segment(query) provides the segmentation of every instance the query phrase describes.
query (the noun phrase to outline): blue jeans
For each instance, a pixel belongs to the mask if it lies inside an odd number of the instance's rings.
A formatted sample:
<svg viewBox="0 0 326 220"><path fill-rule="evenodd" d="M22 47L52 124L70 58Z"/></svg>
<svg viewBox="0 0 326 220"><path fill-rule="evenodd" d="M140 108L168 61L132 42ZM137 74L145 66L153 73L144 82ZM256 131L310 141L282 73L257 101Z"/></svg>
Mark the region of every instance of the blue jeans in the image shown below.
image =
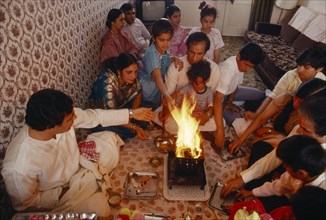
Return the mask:
<svg viewBox="0 0 326 220"><path fill-rule="evenodd" d="M265 100L265 92L262 91L256 88L239 86L236 94L233 100L234 101L263 101L264 98ZM223 115L227 125L231 126L233 122L236 118L240 118L243 117L239 114L241 113L234 113L230 110L228 109L224 111ZM223 101L223 107L225 106L228 96L226 96Z"/></svg>

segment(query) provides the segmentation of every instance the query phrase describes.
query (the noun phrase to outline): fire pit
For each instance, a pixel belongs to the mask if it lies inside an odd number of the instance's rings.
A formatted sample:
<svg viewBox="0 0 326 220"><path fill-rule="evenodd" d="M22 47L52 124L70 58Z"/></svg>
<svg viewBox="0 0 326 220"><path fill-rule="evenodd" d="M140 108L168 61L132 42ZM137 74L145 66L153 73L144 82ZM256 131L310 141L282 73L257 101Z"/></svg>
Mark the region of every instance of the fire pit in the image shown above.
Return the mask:
<svg viewBox="0 0 326 220"><path fill-rule="evenodd" d="M175 156L175 152L171 151L168 154L168 186L170 190L175 185L196 186L200 187L201 190L203 190L206 184L206 181L204 165L204 158L178 158Z"/></svg>
<svg viewBox="0 0 326 220"><path fill-rule="evenodd" d="M205 187L206 181L204 165L204 157L202 145L202 138L198 129L199 125L199 121L193 117L192 113L195 108L196 104L194 97L184 96L184 98L181 107L177 107L172 110L171 113L178 126L178 130L175 145L175 151L170 151L168 154L168 187L171 189L173 185L199 186L202 191Z"/></svg>

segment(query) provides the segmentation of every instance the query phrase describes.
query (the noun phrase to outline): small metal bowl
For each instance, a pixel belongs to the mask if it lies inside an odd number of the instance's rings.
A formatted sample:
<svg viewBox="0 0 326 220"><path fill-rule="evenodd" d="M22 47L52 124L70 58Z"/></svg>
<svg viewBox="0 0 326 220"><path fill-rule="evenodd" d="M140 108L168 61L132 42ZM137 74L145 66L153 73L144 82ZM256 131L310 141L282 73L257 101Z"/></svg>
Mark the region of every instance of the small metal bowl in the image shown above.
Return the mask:
<svg viewBox="0 0 326 220"><path fill-rule="evenodd" d="M153 156L155 157L150 158L149 162L151 166L155 168L161 165L162 161L163 160L159 157Z"/></svg>
<svg viewBox="0 0 326 220"><path fill-rule="evenodd" d="M113 192L113 191L109 193L109 201L108 199L109 204L111 207L115 207L119 206L122 199L121 194L117 192Z"/></svg>
<svg viewBox="0 0 326 220"><path fill-rule="evenodd" d="M175 148L175 137L171 135L159 135L161 136L157 136L154 140L154 144L158 150L159 151L163 153L168 153L166 152L173 151Z"/></svg>

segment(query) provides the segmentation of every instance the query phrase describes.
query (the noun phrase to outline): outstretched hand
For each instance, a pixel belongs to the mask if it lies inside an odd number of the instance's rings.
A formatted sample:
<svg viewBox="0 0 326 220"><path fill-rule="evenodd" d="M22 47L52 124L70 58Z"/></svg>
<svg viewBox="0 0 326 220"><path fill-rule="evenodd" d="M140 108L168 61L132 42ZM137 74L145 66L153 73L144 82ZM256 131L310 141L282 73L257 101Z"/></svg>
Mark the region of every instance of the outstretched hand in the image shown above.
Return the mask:
<svg viewBox="0 0 326 220"><path fill-rule="evenodd" d="M133 118L137 120L146 121L150 122L149 121L153 120L154 116L154 113L151 108L140 107L142 108L133 109Z"/></svg>
<svg viewBox="0 0 326 220"><path fill-rule="evenodd" d="M253 195L252 189L251 191L250 191L243 189L241 189L237 194L236 196L239 198L244 199L248 197L254 196Z"/></svg>
<svg viewBox="0 0 326 220"><path fill-rule="evenodd" d="M235 140L231 143L229 145L229 150L231 154L232 154L240 149L243 143L244 142L240 139L237 139Z"/></svg>
<svg viewBox="0 0 326 220"><path fill-rule="evenodd" d="M241 176L239 176L234 179L230 180L226 183L224 185L221 190L221 197L223 198L230 194L231 192L236 191L244 185L244 182Z"/></svg>

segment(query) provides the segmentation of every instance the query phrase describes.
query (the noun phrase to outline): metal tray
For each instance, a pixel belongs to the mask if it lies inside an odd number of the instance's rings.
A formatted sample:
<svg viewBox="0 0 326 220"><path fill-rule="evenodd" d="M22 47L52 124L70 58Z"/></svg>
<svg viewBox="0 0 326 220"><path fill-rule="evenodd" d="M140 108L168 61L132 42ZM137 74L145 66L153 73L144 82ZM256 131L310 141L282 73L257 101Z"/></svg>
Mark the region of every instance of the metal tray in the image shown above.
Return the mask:
<svg viewBox="0 0 326 220"><path fill-rule="evenodd" d="M54 213L38 212L35 212L31 213L18 213L13 216L11 220L30 220L35 219L54 220L73 220L77 219L88 220L96 220L97 218L97 214L95 213L90 212L80 213L69 212L67 213Z"/></svg>
<svg viewBox="0 0 326 220"><path fill-rule="evenodd" d="M247 154L241 149L240 149L232 154L229 152L229 148L228 147L231 142L232 141L227 139L226 138L225 143L223 148L218 148L215 144L211 144L211 145L214 150L220 157L223 161L227 161L243 157Z"/></svg>
<svg viewBox="0 0 326 220"><path fill-rule="evenodd" d="M157 197L158 179L158 175L156 172L150 171L146 171L142 172L141 171L137 172L132 172L128 173L127 178L125 184L125 194L127 198L132 199L154 199Z"/></svg>
<svg viewBox="0 0 326 220"><path fill-rule="evenodd" d="M226 206L230 206L233 205L234 202L238 202L240 201L236 196L237 192L231 192L227 197L223 198L220 197L221 190L223 186L223 183L217 182L215 185L208 204L210 208L216 209L228 215L228 214L225 209Z"/></svg>

